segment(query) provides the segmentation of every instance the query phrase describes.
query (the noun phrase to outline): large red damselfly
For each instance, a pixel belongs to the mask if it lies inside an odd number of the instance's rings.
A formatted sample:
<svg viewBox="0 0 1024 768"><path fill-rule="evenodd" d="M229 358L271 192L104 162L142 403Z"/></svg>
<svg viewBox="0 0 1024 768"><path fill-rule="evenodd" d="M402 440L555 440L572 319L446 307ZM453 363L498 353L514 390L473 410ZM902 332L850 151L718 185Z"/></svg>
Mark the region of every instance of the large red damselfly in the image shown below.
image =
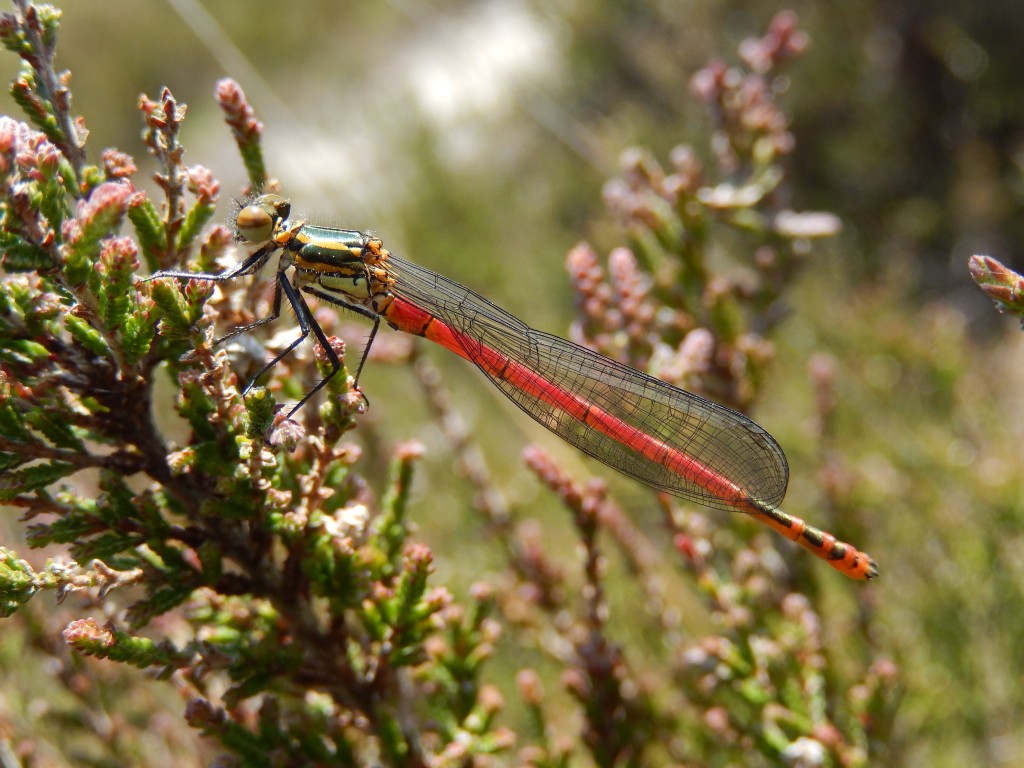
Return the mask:
<svg viewBox="0 0 1024 768"><path fill-rule="evenodd" d="M165 271L153 276L197 280L226 281L260 271L275 254L280 254L271 314L224 337L229 338L278 318L284 299L294 309L301 334L254 377L245 391L312 333L332 365L330 373L291 410L291 416L341 368L340 362L305 301L305 293L373 320L368 349L382 319L396 330L428 338L475 364L505 395L529 415L574 446L619 471L658 490L708 506L748 513L854 579L872 579L879 571L868 555L778 508L788 485L788 465L783 451L771 435L743 414L690 393L569 341L533 329L464 286L388 252L379 239L358 231L313 226L290 216L290 203L278 195L264 194L239 210L235 223L237 239L254 249L236 268L220 274Z"/></svg>

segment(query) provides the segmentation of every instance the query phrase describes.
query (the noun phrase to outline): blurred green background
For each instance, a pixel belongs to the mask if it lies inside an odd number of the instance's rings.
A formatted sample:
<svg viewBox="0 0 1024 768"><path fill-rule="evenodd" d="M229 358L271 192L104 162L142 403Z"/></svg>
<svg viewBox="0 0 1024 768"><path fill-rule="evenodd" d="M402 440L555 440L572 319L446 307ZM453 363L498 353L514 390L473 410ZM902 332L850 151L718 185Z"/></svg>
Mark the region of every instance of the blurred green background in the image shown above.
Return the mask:
<svg viewBox="0 0 1024 768"><path fill-rule="evenodd" d="M870 586L870 641L899 665L903 699L891 750L900 765L1018 765L1024 762L1024 487L1022 454L1024 363L1018 324L1000 317L967 277L966 258L980 251L1020 269L1024 242L1024 104L1018 83L1024 68L1024 3L886 2L790 2L812 46L791 68L787 107L798 146L789 169L793 208L833 211L845 221L842 235L818 252L789 297L790 318L778 329L776 365L754 416L782 443L793 465L789 509L809 509L819 446L805 447L813 411L809 361L823 353L835 360L838 399L832 443L864 512L857 521L812 520L845 532L880 562L883 578ZM299 210L318 222L375 230L394 251L469 285L537 327L564 335L573 310L563 260L569 247L586 238L603 254L625 238L601 202L601 188L626 146L644 144L660 158L683 140L700 146L711 128L689 93L688 80L711 56L729 56L784 6L765 2L554 0L328 2L66 0L58 65L72 69L75 107L90 127L91 159L111 145L132 154L148 176L136 98L168 86L189 108L186 163L210 167L224 184L224 213L244 178L212 95L217 79L230 75L242 85L264 124L268 166ZM407 371L371 364L362 383L373 399L368 459L384 461L391 441L415 437L433 448L418 480L432 507L418 510L424 537L438 553L438 582L465 586L485 574L495 553L466 533L469 518L443 512L463 508L470 492L453 473L443 438L426 420ZM504 402L470 367L432 350L498 478L522 509L551 505L518 459L521 446L535 440L579 473L602 475L625 500L642 493L558 444ZM856 586L835 578L825 588L843 606ZM7 667L23 649L8 635L3 655ZM0 72L9 80L17 60L0 56Z"/></svg>

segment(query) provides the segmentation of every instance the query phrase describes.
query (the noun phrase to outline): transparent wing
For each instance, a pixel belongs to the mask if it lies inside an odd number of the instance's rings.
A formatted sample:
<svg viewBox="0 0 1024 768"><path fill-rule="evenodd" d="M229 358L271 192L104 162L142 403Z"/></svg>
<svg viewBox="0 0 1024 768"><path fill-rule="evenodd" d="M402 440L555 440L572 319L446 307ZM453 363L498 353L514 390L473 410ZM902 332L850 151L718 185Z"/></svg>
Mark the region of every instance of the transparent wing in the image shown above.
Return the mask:
<svg viewBox="0 0 1024 768"><path fill-rule="evenodd" d="M642 452L631 439L607 433L581 420L572 405L582 400L700 464L759 501L776 506L784 497L788 481L788 464L781 448L771 435L747 417L556 336L537 331L458 283L392 255L387 264L397 280L394 293L445 322L466 353L501 391L529 415L574 446L615 469L657 489L713 507L727 509L737 506L705 484L674 470L664 456L670 452ZM533 372L545 382L544 392L516 385L515 380L496 375L493 365L481 364L489 349ZM559 405L560 395L551 393L570 393L575 399L565 407Z"/></svg>

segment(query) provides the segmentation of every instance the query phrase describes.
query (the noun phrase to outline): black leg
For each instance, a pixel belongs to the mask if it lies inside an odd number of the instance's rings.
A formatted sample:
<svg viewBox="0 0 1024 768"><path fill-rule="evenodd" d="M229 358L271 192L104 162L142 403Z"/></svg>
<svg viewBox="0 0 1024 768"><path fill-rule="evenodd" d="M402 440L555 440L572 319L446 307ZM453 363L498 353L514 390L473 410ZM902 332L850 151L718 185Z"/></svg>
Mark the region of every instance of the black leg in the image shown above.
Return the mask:
<svg viewBox="0 0 1024 768"><path fill-rule="evenodd" d="M354 379L354 386L358 386L358 382L365 363L366 362L372 345L380 325L380 316L374 316L372 328L365 345L359 362L356 371Z"/></svg>
<svg viewBox="0 0 1024 768"><path fill-rule="evenodd" d="M217 282L227 281L256 272L263 267L271 255L280 247L275 243L270 243L257 250L236 267L223 273L218 274L185 272L181 271L160 271L144 279L143 283L162 277L167 277L190 280L207 280Z"/></svg>
<svg viewBox="0 0 1024 768"><path fill-rule="evenodd" d="M319 391L337 374L341 367L341 362L322 329L316 321L304 300L290 283L284 282L283 287L299 318L300 327L304 330L303 338L311 330L326 356L331 367L330 372L294 406L288 415L289 419L293 415L312 397ZM301 305L301 311L295 305ZM304 321L302 317L304 312L306 316Z"/></svg>
<svg viewBox="0 0 1024 768"><path fill-rule="evenodd" d="M316 323L304 301L294 289L283 271L277 274L277 284L275 288L275 303L273 315L249 326L244 327L243 330L257 326L276 317L280 312L281 301L280 296L282 291L287 298L295 313L300 329L300 335L285 349L263 367L250 381L242 392L243 397L250 391L259 379L295 349L310 334L311 324L315 326L319 337L323 337L323 332ZM337 357L328 346L329 356L334 356L334 365L340 367ZM239 331L235 330L231 335L235 335Z"/></svg>
<svg viewBox="0 0 1024 768"><path fill-rule="evenodd" d="M272 310L271 314L250 324L237 327L213 342L214 347L218 346L238 335L243 334L275 320L279 318L282 304L282 284L286 282L283 278L283 273L279 272L275 284L274 296ZM265 373L266 369L260 372ZM245 390L248 391L249 387Z"/></svg>

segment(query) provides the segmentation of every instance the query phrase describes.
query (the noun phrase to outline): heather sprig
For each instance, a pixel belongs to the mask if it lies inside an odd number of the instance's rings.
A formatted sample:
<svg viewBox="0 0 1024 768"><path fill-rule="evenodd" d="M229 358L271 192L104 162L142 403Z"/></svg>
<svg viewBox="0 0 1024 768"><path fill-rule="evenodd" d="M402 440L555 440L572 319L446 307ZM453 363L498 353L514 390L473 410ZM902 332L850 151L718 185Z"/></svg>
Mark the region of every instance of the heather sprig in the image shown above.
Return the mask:
<svg viewBox="0 0 1024 768"><path fill-rule="evenodd" d="M152 176L164 194L163 213L158 213L153 205L142 199L135 204L133 221L141 231L139 237L150 257L150 266L163 269L179 264L189 257L200 232L213 216L219 193L219 184L208 170L199 166L188 168L183 164L184 148L178 137L188 108L175 100L169 89L163 88L158 101L143 95L139 98L139 108L144 118L143 141L162 169ZM185 205L186 189L193 195L194 201L187 211Z"/></svg>
<svg viewBox="0 0 1024 768"><path fill-rule="evenodd" d="M1024 317L1024 276L1010 269L991 256L975 255L969 259L968 265L971 276L980 288L995 304L999 311Z"/></svg>
<svg viewBox="0 0 1024 768"><path fill-rule="evenodd" d="M0 616L7 617L39 592L53 590L60 601L70 593L81 590L95 589L98 599L103 599L111 590L139 582L145 575L141 569L115 570L101 560L92 560L84 567L75 562L48 561L44 569L38 572L26 561L17 557L13 551L0 546Z"/></svg>
<svg viewBox="0 0 1024 768"><path fill-rule="evenodd" d="M714 125L707 153L689 145L679 145L670 151L668 170L646 149L630 148L620 156L621 176L604 185L605 206L625 223L633 242L631 249L618 248L609 257L607 274L595 252L584 243L569 254L568 268L575 282L581 317L573 327L575 339L689 389L699 391L742 410L754 402L764 370L774 355L765 335L784 315L782 292L809 257L813 240L834 236L840 229L839 219L829 213L792 211L783 204L784 159L796 147L785 115L776 102L786 81L779 69L802 52L808 43L791 13L780 13L771 23L765 37L744 42L741 53L745 66L713 61L691 78L692 93L707 107ZM724 243L736 243L734 268L727 272L712 266ZM700 337L703 351L699 370L692 370L690 336Z"/></svg>
<svg viewBox="0 0 1024 768"><path fill-rule="evenodd" d="M261 139L264 125L255 117L255 113L238 83L228 77L218 82L216 88L216 97L225 116L225 121L231 129L249 177L249 193L263 189L269 181L263 157Z"/></svg>
<svg viewBox="0 0 1024 768"><path fill-rule="evenodd" d="M24 67L12 84L11 92L15 100L31 120L60 151L60 155L72 172L68 176L70 187L76 188L77 184L92 179L95 175L86 168L85 145L88 134L83 119L71 113L70 72L55 70L56 48L61 12L51 5L34 3L27 0L14 0L15 13L0 16L0 39L6 48L14 52L22 59Z"/></svg>

